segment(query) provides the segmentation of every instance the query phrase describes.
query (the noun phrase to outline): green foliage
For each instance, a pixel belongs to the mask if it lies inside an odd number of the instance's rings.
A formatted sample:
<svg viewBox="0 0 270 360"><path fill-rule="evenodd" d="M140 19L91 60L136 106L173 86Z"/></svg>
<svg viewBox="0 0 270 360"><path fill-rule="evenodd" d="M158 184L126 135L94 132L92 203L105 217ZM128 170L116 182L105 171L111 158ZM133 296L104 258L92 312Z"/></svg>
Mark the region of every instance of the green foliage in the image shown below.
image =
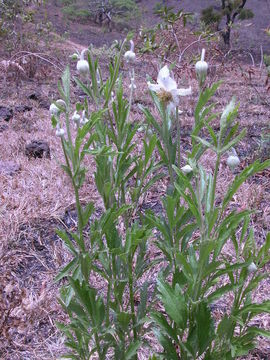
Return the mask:
<svg viewBox="0 0 270 360"><path fill-rule="evenodd" d="M104 360L109 356L123 360L136 359L141 348L152 345L147 341L154 333L162 350L159 354L153 355L150 359L233 359L246 354L255 347L257 336L270 336L269 331L255 326L250 322L257 314L270 312L270 302L253 303L252 296L262 280L269 276L264 267L270 260L270 233L262 246L257 246L252 225L252 209L236 211L232 201L240 186L253 175L270 167L270 160L263 162L256 161L235 175L227 190L217 199L216 188L221 159L228 150L235 148L246 132L238 130L237 117L238 105L233 98L220 115L214 112L215 103L210 102L221 83L217 83L201 92L195 110L195 121L191 137L192 149L186 156L192 171L186 174L181 166L181 153L178 108L172 109L154 92L150 92L157 116L146 107L141 107L146 123L135 123L130 120L133 90L131 85L129 100L125 96L119 69L125 42L109 66L108 77L103 77L98 61L89 49L87 58L89 69L88 79L83 76L74 79L86 96L85 100L77 103L75 107L78 113L83 113L82 122L73 131L70 120L73 106L70 100L70 70L66 69L58 86L62 102L55 102L60 112L52 116L53 126L66 128L66 135L60 135L66 163L62 166L73 186L78 217L78 228L76 232L57 232L72 256L71 260L59 273L56 280L66 279L61 289L59 301L69 318L69 323L57 325L65 335L68 352L64 357L74 359L89 359L94 356ZM94 159L96 166L94 174L95 185L103 203L103 209L97 217L93 202L82 206L78 192L85 180L84 158L89 156ZM150 210L144 212L141 206L148 191L165 176L169 179L167 191L162 200L162 212L158 214ZM202 155L209 150L215 154L216 161L214 173L204 168L199 161ZM151 278L152 290L150 295L147 272L155 268L159 273L156 280ZM149 241L159 249L160 255L153 260L149 255ZM217 321L212 310L225 302L226 308ZM137 134L142 124L146 129L138 152ZM219 119L219 131L215 130L212 126L213 119ZM177 127L177 140L173 135ZM231 250L229 255L226 249L228 245ZM102 286L96 287L97 279Z"/></svg>

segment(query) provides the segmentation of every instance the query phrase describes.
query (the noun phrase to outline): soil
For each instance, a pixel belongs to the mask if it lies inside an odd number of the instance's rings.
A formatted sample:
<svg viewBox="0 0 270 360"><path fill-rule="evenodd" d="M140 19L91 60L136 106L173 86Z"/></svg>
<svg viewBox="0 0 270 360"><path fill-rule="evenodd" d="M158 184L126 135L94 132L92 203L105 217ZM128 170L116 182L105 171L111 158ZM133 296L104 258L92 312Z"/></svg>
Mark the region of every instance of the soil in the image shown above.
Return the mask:
<svg viewBox="0 0 270 360"><path fill-rule="evenodd" d="M69 261L69 254L54 229L76 230L77 222L74 200L69 181L60 168L60 164L64 162L59 141L51 127L48 111L51 101L57 99L57 82L71 54L76 49L80 50L92 43L97 49L105 44L110 45L115 38L123 38L126 33L114 29L111 33L90 22L83 24L65 20L60 7L51 3L38 16L38 21L46 14L46 20L52 22L54 32L45 40L33 45L29 49L42 54L42 58L28 57L29 62L25 66L35 70L31 76L19 72L3 73L0 83L1 99L0 105L10 110L12 117L7 121L0 119L0 161L2 167L12 164L16 171L0 172L0 328L0 360L50 360L58 358L64 349L62 335L56 330L55 321L66 321L57 301L59 286L53 280L59 269ZM241 128L247 128L247 136L237 148L241 163L238 172L257 158L264 160L269 158L270 145L262 140L262 135L269 134L270 103L266 69L260 65L260 47L270 52L269 39L262 36L262 29L268 26L269 1L249 0L255 14L252 27L245 27L239 31L239 42L233 46L240 45L246 51L252 51L259 65L251 66L250 57L240 59L234 51L228 57L215 45L208 51L210 70L208 78L209 84L222 78L223 82L214 99L219 112L235 94L240 103L238 120ZM253 208L257 211L253 218L256 242L262 245L266 233L270 231L270 171L266 170L251 179L235 196L232 204L236 209ZM198 95L198 90L193 67L193 58L200 52L201 44L196 44L187 55L183 62L174 68L176 80L184 86L191 85L194 90L192 97L181 102L182 117L183 153L190 149L190 134L193 124L193 111ZM161 51L154 54L139 55L135 67L137 86L132 117L135 122L142 119L138 104L151 105L150 99L147 95L146 73L155 79L160 62ZM83 202L93 201L99 215L102 205L93 181L94 163L89 158L87 165L89 171L86 176L86 182L80 194ZM145 199L141 207L161 214L161 199L166 190L166 183L160 183ZM33 157L25 155L25 146L37 139L48 144L51 156ZM150 26L160 21L151 11L156 2L143 0L138 3L142 7L144 26ZM199 13L202 7L212 1L168 1L168 4ZM270 359L270 343L261 339L257 349L249 355L248 359ZM219 197L234 175L226 168L226 159L224 156L218 187ZM182 48L194 40L194 35L190 35L189 30L179 26L178 33ZM269 298L269 283L267 278L261 285L256 294L258 301ZM10 55L0 43L1 59L8 60ZM259 321L265 328L270 329L270 317L265 317ZM211 169L213 165L213 158L207 155L203 161ZM159 33L160 39L172 40L170 34ZM100 49L103 68L109 62ZM125 82L127 69L124 65L121 69ZM141 39L136 35L136 47L140 47ZM72 74L75 74L75 64L70 62ZM72 81L72 91L80 95ZM176 60L173 54L167 62ZM13 52L28 49L22 47Z"/></svg>

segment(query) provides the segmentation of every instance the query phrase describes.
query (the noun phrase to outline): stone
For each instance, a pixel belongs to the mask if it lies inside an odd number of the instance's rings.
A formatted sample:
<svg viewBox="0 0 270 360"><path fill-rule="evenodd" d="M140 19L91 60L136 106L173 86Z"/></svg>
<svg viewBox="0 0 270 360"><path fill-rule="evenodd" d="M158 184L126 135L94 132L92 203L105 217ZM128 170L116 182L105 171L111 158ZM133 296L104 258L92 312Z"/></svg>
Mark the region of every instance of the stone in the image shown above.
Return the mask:
<svg viewBox="0 0 270 360"><path fill-rule="evenodd" d="M45 157L46 158L50 158L50 150L49 145L46 141L40 140L34 140L30 142L32 143L27 144L25 148L25 152L26 156L36 158L41 158Z"/></svg>
<svg viewBox="0 0 270 360"><path fill-rule="evenodd" d="M13 175L20 170L20 165L17 164L17 163L10 161L1 161L0 159L0 174L8 175L11 176Z"/></svg>
<svg viewBox="0 0 270 360"><path fill-rule="evenodd" d="M4 106L0 106L0 120L4 120L8 122L13 116L13 110L10 108Z"/></svg>

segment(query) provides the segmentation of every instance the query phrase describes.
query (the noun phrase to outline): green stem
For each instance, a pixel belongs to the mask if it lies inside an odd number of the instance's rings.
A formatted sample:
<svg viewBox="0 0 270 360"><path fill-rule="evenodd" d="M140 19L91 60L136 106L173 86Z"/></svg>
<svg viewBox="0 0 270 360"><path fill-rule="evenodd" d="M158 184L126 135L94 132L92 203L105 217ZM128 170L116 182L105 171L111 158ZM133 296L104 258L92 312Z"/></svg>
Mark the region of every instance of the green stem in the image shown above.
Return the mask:
<svg viewBox="0 0 270 360"><path fill-rule="evenodd" d="M132 316L133 329L133 333L134 341L138 340L137 339L136 323L136 319L134 303L134 299L133 282L133 277L132 262L132 258L130 255L128 260L129 262L129 285L130 301L130 305ZM137 355L136 356L135 354L134 359L137 359Z"/></svg>
<svg viewBox="0 0 270 360"><path fill-rule="evenodd" d="M217 179L218 171L220 163L221 154L218 151L217 157L215 169L213 183L213 185L211 197L211 211L213 211L213 209L215 201Z"/></svg>
<svg viewBox="0 0 270 360"><path fill-rule="evenodd" d="M76 208L78 216L78 226L80 241L81 250L84 252L85 252L85 246L83 236L83 223L81 210L81 206L79 198L78 188L75 182L74 177L72 173L72 168L71 168L67 153L66 152L64 141L65 140L61 139L62 147L64 153L66 164L70 171L71 175L72 185L74 189L75 194Z"/></svg>
<svg viewBox="0 0 270 360"><path fill-rule="evenodd" d="M170 180L171 185L173 185L174 178L173 175L173 170L171 160L169 145L169 135L168 120L169 120L167 115L165 106L166 105L162 104L162 114L164 126L165 133L164 135L165 139L163 139L164 143L165 147L166 146L168 162L168 168Z"/></svg>
<svg viewBox="0 0 270 360"><path fill-rule="evenodd" d="M181 151L180 146L181 142L180 133L180 128L179 113L179 109L177 105L176 110L176 117L177 133L177 141L178 157L178 166L180 169L181 165Z"/></svg>

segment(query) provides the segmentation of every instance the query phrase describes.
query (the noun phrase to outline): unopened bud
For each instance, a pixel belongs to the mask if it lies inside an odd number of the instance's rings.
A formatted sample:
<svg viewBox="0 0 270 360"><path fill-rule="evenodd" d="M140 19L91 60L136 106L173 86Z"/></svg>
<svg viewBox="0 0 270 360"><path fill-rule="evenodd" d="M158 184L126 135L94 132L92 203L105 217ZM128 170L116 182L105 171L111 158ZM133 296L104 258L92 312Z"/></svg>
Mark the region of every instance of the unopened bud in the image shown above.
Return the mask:
<svg viewBox="0 0 270 360"><path fill-rule="evenodd" d="M63 137L65 133L65 130L64 129L59 127L59 128L56 129L56 136L59 137Z"/></svg>
<svg viewBox="0 0 270 360"><path fill-rule="evenodd" d="M181 169L184 174L188 174L192 172L193 170L193 169L190 165L186 165L181 168Z"/></svg>
<svg viewBox="0 0 270 360"><path fill-rule="evenodd" d="M257 267L253 261L248 267L248 273L253 273L257 271Z"/></svg>
<svg viewBox="0 0 270 360"><path fill-rule="evenodd" d="M85 76L89 73L89 65L87 61L85 60L79 60L77 63L77 71L78 71L80 75Z"/></svg>
<svg viewBox="0 0 270 360"><path fill-rule="evenodd" d="M230 155L227 160L227 165L231 168L229 169L233 170L240 164L240 160L237 155Z"/></svg>
<svg viewBox="0 0 270 360"><path fill-rule="evenodd" d="M207 75L208 67L208 65L206 61L204 61L205 53L205 49L202 50L201 60L196 63L195 68L197 77L200 84L203 84Z"/></svg>

